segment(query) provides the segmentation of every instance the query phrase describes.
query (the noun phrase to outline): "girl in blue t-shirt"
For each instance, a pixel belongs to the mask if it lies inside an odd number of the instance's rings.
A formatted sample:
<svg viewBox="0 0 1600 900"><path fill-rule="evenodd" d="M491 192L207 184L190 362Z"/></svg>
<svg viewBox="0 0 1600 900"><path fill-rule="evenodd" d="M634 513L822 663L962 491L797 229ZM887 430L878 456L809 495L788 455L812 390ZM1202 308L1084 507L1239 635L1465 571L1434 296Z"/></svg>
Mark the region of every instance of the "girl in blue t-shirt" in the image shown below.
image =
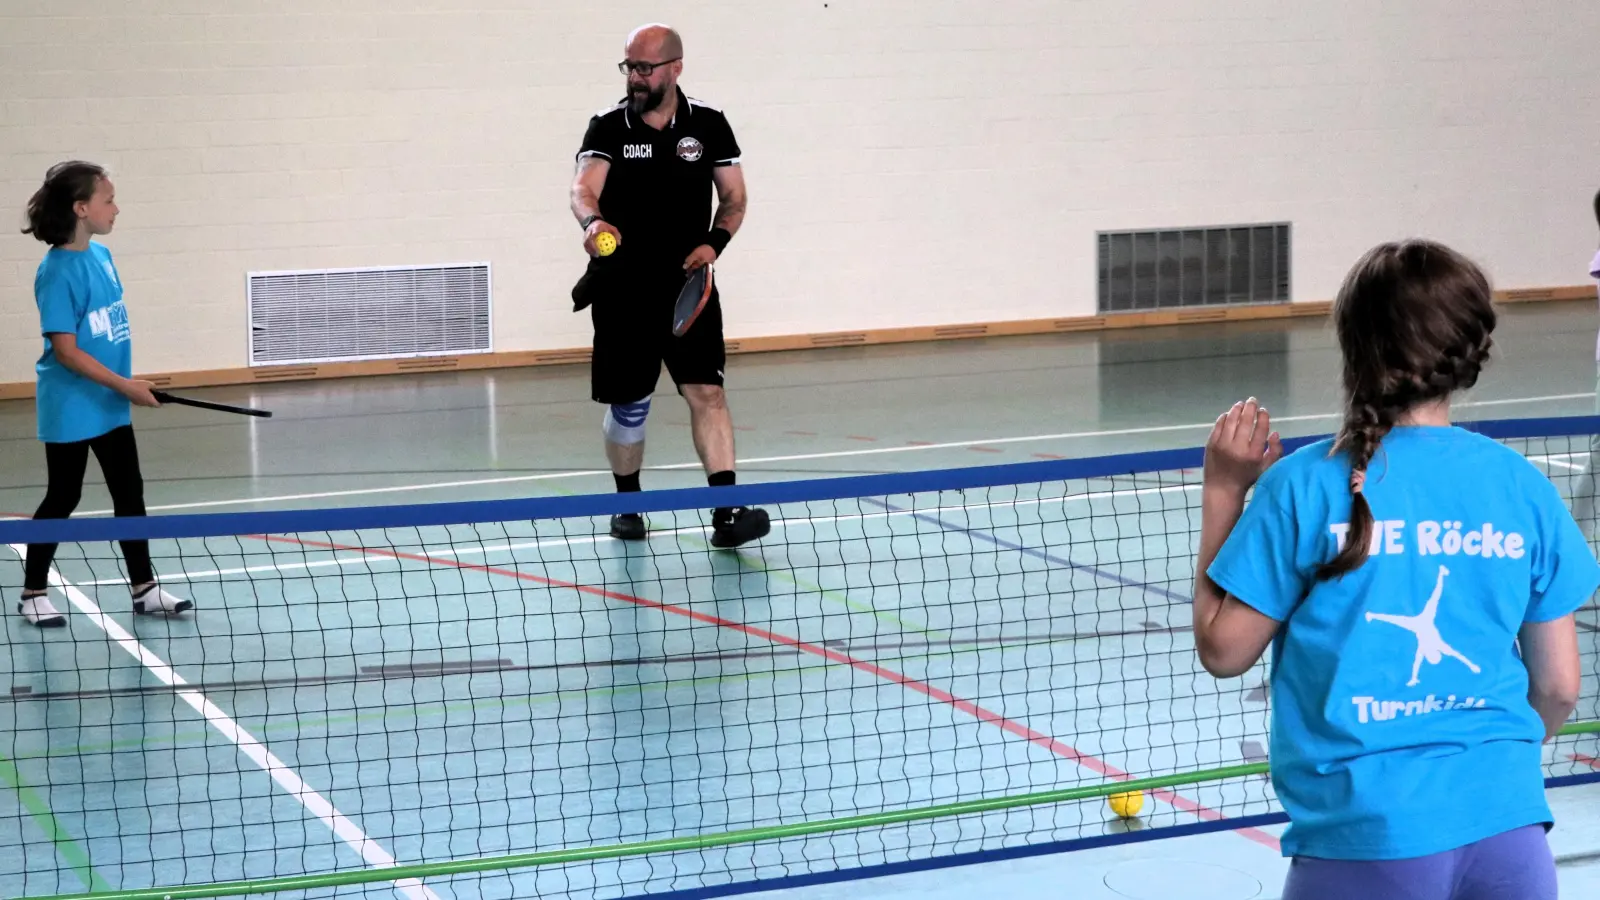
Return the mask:
<svg viewBox="0 0 1600 900"><path fill-rule="evenodd" d="M35 293L45 345L36 367L38 435L45 446L47 490L34 519L67 519L79 503L89 453L99 461L117 517L145 515L143 486L129 405L158 406L149 383L131 378L131 335L120 282L109 250L91 237L111 233L118 212L112 183L100 166L74 160L53 166L28 204L28 233L50 246L35 275ZM136 613L178 614L192 607L191 601L175 597L157 585L146 541L121 541ZM62 626L66 621L47 596L56 544L34 544L27 546L24 587L18 610L28 622L41 627Z"/></svg>
<svg viewBox="0 0 1600 900"><path fill-rule="evenodd" d="M1576 707L1581 673L1574 613L1600 587L1600 568L1551 480L1506 445L1449 425L1450 395L1473 386L1489 357L1496 318L1486 277L1472 262L1436 242L1412 241L1377 246L1355 264L1332 310L1343 358L1344 414L1338 436L1285 457L1267 412L1252 397L1220 416L1207 443L1193 621L1199 660L1216 677L1241 676L1272 645L1271 758L1274 787L1291 820L1281 843L1292 860L1284 900L1548 900L1556 897L1556 871L1545 835L1552 818L1544 795L1542 749Z"/></svg>

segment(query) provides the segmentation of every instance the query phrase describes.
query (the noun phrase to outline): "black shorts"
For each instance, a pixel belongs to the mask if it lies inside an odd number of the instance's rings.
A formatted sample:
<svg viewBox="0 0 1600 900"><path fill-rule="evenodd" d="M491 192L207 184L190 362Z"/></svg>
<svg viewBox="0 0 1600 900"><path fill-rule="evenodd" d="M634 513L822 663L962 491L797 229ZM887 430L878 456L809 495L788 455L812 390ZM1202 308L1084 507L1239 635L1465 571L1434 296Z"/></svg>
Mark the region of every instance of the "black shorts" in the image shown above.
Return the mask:
<svg viewBox="0 0 1600 900"><path fill-rule="evenodd" d="M719 293L715 284L705 309L681 338L671 332L673 306L686 277L681 269L653 269L643 273L628 273L596 298L590 308L594 331L591 377L592 400L606 404L634 403L655 392L663 362L677 387L688 384L721 386L724 381L725 349Z"/></svg>

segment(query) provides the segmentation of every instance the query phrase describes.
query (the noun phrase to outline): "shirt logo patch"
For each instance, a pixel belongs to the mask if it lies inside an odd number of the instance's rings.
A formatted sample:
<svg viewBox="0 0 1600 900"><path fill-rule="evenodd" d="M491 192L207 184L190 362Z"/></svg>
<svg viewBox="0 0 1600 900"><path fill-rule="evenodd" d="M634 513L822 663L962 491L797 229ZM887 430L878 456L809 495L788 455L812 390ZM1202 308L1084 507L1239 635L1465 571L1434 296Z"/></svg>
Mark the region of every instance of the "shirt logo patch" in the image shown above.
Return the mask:
<svg viewBox="0 0 1600 900"><path fill-rule="evenodd" d="M1365 620L1369 623L1381 623L1402 628L1410 632L1418 644L1407 688L1420 685L1420 670L1424 662L1438 666L1448 655L1474 674L1480 674L1481 668L1446 642L1435 622L1439 603L1449 569L1440 565L1434 591L1421 614L1410 616L1365 612ZM1430 693L1424 698L1382 699L1371 696L1351 697L1359 723L1382 722L1445 711L1483 709L1489 704L1487 698L1468 696L1459 701L1457 694L1450 694L1441 700L1437 694Z"/></svg>
<svg viewBox="0 0 1600 900"><path fill-rule="evenodd" d="M682 138L678 143L676 150L678 156L688 162L695 162L702 157L704 150L702 143L692 136Z"/></svg>
<svg viewBox="0 0 1600 900"><path fill-rule="evenodd" d="M92 337L106 339L116 345L130 340L130 326L124 302L120 300L108 306L88 312L87 317Z"/></svg>
<svg viewBox="0 0 1600 900"><path fill-rule="evenodd" d="M1480 667L1449 645L1443 637L1435 621L1440 600L1449 571L1446 567L1441 565L1438 571L1438 579L1431 597L1420 614L1411 616L1366 612L1365 619L1368 623L1377 622L1397 626L1411 632L1418 644L1412 668L1411 679L1406 683L1407 687L1418 686L1421 665L1425 661L1432 665L1439 665L1447 655L1458 661L1474 674L1480 673Z"/></svg>
<svg viewBox="0 0 1600 900"><path fill-rule="evenodd" d="M623 157L626 159L648 159L653 157L653 145L649 144L625 144L623 148Z"/></svg>

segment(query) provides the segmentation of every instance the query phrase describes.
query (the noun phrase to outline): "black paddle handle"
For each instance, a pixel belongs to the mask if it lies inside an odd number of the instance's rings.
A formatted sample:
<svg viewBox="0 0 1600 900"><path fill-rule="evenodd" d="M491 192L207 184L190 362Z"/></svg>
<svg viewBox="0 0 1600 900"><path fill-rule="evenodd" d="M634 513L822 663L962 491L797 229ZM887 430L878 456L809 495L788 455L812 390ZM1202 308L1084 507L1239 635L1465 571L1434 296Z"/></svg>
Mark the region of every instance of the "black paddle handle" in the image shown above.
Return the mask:
<svg viewBox="0 0 1600 900"><path fill-rule="evenodd" d="M152 390L152 395L157 401L163 404L183 405L228 413L265 418L269 418L273 415L270 411L246 407L242 407L199 400L173 395L164 391Z"/></svg>

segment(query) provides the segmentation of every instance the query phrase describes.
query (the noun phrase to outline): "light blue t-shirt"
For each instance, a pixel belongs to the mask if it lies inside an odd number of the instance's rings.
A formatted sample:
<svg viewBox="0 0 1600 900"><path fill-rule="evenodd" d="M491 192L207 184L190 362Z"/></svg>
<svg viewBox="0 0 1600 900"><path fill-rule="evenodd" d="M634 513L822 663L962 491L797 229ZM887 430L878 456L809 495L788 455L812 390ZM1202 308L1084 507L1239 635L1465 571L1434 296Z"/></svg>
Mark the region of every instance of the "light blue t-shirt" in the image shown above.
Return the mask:
<svg viewBox="0 0 1600 900"><path fill-rule="evenodd" d="M36 271L35 291L44 342L43 354L36 364L38 439L54 444L92 439L131 422L131 403L125 396L68 370L57 358L48 335L52 333L76 334L77 346L112 371L125 378L132 378L130 329L121 286L109 249L92 240L87 250L75 251L56 247L49 250Z"/></svg>
<svg viewBox="0 0 1600 900"><path fill-rule="evenodd" d="M1552 482L1513 449L1457 427L1399 427L1384 439L1368 470L1364 490L1376 519L1371 557L1344 577L1318 583L1314 571L1342 547L1351 507L1348 456L1329 457L1331 441L1314 444L1281 460L1262 477L1244 514L1207 572L1227 593L1285 625L1272 643L1270 760L1274 786L1292 821L1282 840L1283 855L1362 860L1410 858L1451 850L1514 828L1552 821L1544 790L1541 748L1545 727L1527 699L1529 676L1514 642L1523 623L1562 618L1587 602L1600 584L1600 567Z"/></svg>

